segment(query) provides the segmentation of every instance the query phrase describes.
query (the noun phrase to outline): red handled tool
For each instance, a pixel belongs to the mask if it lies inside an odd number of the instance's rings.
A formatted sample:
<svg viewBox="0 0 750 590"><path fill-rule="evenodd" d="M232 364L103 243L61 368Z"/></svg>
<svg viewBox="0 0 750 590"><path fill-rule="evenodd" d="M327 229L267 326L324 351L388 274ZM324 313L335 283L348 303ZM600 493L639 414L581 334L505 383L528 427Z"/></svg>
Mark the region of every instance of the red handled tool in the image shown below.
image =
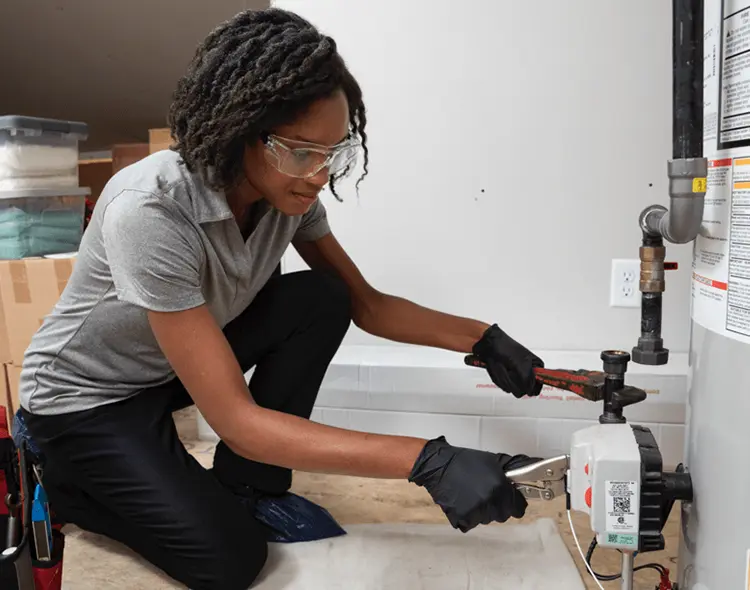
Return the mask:
<svg viewBox="0 0 750 590"><path fill-rule="evenodd" d="M574 370L535 368L535 372L537 381L554 388L572 392L587 400L594 401L601 401L604 397L605 372L581 369ZM486 368L485 364L473 355L467 355L464 362L470 366Z"/></svg>

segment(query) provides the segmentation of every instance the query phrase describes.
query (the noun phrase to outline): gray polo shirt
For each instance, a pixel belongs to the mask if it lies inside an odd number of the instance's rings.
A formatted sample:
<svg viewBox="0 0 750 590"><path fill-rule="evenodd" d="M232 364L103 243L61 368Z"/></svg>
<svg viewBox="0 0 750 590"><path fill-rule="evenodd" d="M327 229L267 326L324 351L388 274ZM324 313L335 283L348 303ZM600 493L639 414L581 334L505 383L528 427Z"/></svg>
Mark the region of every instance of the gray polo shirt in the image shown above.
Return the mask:
<svg viewBox="0 0 750 590"><path fill-rule="evenodd" d="M57 304L33 338L25 356L20 385L20 404L31 413L54 414L83 410L120 400L173 379L174 373L158 345L148 323L147 310L178 311L206 304L221 328L239 315L252 301L274 271L292 239L315 240L330 232L324 206L319 200L304 216L289 216L267 206L246 242L222 193L209 189L198 175L190 174L175 151L160 151L116 174L103 190L86 231L69 281Z"/></svg>

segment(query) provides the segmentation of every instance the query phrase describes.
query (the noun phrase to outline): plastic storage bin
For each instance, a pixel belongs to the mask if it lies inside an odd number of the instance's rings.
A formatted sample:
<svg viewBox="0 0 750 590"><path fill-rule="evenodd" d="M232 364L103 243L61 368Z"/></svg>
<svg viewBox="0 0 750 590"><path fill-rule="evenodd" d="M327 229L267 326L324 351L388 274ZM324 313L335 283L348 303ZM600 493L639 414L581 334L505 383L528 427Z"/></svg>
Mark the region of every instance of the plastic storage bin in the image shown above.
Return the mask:
<svg viewBox="0 0 750 590"><path fill-rule="evenodd" d="M79 183L78 174L79 142L88 138L88 126L84 123L10 115L0 117L0 191L41 188L77 187Z"/></svg>
<svg viewBox="0 0 750 590"><path fill-rule="evenodd" d="M13 191L0 191L0 259L15 259L73 252L78 250L83 233L86 197L91 193L89 188L73 188L69 189L33 189Z"/></svg>

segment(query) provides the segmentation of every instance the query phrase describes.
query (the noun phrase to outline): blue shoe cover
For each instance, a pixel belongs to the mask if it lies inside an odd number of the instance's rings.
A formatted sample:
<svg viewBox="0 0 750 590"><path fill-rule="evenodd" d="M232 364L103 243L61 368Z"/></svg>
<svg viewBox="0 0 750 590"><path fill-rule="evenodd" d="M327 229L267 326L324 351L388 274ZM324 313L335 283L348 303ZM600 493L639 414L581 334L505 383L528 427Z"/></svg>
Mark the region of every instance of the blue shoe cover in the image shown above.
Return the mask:
<svg viewBox="0 0 750 590"><path fill-rule="evenodd" d="M269 529L268 542L289 543L311 541L326 539L345 535L346 531L341 527L326 509L312 502L293 493L288 492L280 496L264 496L258 499L255 508L255 517Z"/></svg>

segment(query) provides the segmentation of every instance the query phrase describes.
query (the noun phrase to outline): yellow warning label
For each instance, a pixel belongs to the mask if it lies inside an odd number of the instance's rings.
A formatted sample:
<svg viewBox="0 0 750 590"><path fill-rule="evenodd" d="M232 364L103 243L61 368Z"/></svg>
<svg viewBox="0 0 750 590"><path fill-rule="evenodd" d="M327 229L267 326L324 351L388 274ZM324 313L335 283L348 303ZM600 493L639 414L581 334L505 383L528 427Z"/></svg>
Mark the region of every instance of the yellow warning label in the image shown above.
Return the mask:
<svg viewBox="0 0 750 590"><path fill-rule="evenodd" d="M700 178L693 178L692 191L695 192L706 192L707 188L707 179L704 177Z"/></svg>

